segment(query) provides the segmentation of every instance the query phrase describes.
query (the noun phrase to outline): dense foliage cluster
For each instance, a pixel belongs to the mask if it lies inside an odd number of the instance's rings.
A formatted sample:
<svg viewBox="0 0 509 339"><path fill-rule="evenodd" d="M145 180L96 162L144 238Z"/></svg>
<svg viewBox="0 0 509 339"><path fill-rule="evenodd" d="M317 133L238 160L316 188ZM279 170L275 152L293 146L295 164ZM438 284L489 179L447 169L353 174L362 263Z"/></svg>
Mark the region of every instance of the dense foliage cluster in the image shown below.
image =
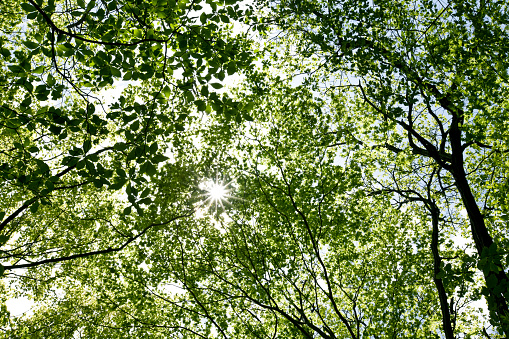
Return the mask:
<svg viewBox="0 0 509 339"><path fill-rule="evenodd" d="M8 338L369 338L504 338L509 335L509 198L509 92L509 8L503 1L347 0L289 0L241 2L229 0L5 0L0 3L0 194L1 291L0 328ZM21 317L10 317L5 302L22 295L34 301L33 309ZM206 191L212 182L225 184L222 197Z"/></svg>

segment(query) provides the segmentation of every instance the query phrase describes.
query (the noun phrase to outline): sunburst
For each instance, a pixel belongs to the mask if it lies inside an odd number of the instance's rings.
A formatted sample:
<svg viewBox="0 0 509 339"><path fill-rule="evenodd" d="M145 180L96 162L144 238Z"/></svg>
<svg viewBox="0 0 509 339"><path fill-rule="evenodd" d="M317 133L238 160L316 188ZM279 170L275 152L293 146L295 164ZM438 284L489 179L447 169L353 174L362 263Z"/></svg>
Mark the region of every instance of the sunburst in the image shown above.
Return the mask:
<svg viewBox="0 0 509 339"><path fill-rule="evenodd" d="M229 204L227 200L234 198L230 193L231 193L233 189L227 187L231 187L231 182L226 183L217 179L215 180L210 180L206 181L202 184L202 188L207 192L202 196L206 196L205 205L206 203L208 208L214 205L217 213L218 206L224 210L225 204Z"/></svg>
<svg viewBox="0 0 509 339"><path fill-rule="evenodd" d="M214 181L208 190L207 194L212 201L221 201L226 199L229 192L229 191L226 187L226 186L220 183L215 183Z"/></svg>

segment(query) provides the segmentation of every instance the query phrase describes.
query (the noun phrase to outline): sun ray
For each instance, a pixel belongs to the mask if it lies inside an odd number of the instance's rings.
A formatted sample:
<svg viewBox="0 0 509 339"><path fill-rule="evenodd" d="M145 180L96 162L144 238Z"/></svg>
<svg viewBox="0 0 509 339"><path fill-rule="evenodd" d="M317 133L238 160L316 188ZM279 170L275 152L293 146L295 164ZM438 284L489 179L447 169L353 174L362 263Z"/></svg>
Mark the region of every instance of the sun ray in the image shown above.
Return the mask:
<svg viewBox="0 0 509 339"><path fill-rule="evenodd" d="M215 180L208 180L203 182L200 186L206 193L199 195L207 198L203 202L207 208L213 207L217 213L218 207L224 210L226 205L230 205L227 200L234 197L230 194L233 189L228 187L231 187L232 181L226 183L220 180L217 176Z"/></svg>
<svg viewBox="0 0 509 339"><path fill-rule="evenodd" d="M199 187L205 192L198 197L203 197L206 199L202 200L202 206L208 209L212 207L215 211L215 213L218 213L218 209L224 211L225 211L227 206L233 206L230 202L232 200L240 201L244 201L244 199L236 197L231 193L234 191L234 180L228 181L221 180L216 176L215 180L211 179L206 180L201 183Z"/></svg>

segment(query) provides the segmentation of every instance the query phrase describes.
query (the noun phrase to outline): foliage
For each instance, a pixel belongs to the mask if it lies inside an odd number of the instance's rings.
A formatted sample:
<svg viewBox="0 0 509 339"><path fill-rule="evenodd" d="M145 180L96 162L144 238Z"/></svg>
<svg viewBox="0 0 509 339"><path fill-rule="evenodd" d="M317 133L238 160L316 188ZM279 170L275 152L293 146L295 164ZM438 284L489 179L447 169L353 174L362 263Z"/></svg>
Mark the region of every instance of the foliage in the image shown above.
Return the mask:
<svg viewBox="0 0 509 339"><path fill-rule="evenodd" d="M33 315L2 321L8 337L132 337L431 338L501 337L509 335L507 201L509 139L507 135L507 5L501 2L362 1L257 1L258 11L229 2L126 1L29 1L23 4L13 3L1 26L3 79L1 176L2 246L7 288L37 300ZM205 177L226 182L231 193L217 206L207 203L202 184ZM244 76L243 85L220 95L221 81L240 70ZM254 35L233 34L228 22L243 21ZM124 83L126 88L117 99L103 100L99 96ZM487 301L489 317L482 311L476 308L482 298ZM261 61L252 66L257 52Z"/></svg>
<svg viewBox="0 0 509 339"><path fill-rule="evenodd" d="M390 192L399 196L402 203L414 201L425 205L431 217L444 219L444 233L451 235L466 229L457 224L457 214L463 207L469 219L469 238L473 240L478 260L478 267L483 273L486 285L483 292L488 301L492 322L504 333L509 333L508 280L501 258L507 253L507 229L505 221L505 203L500 199L507 186L507 168L505 158L508 150L507 137L500 134L501 128L495 121L507 121L507 46L507 34L504 23L508 16L506 4L462 1L452 1L447 3L394 1L390 7L385 7L386 3L361 1L323 2L282 1L268 3L277 14L274 20L283 33L282 39L297 58L284 60L296 71L317 74L330 91L348 91L352 108L345 116L345 123L338 122L338 142L352 143L364 149L364 162L373 160L381 148L387 152L376 162L386 174L369 182L373 192ZM453 338L453 324L449 319L447 298L453 294L440 288L442 257L434 241L436 285L439 290L446 338Z"/></svg>
<svg viewBox="0 0 509 339"><path fill-rule="evenodd" d="M139 215L152 201L148 179L156 174L158 165L169 158L164 154L173 142L177 143L192 111L216 111L242 115L242 109L225 95L218 95L214 89L222 87L219 81L248 64L250 59L249 44L241 35L233 36L225 22L241 19L247 14L234 2L221 3L210 0L202 3L166 1L28 1L27 3L3 2L2 17L7 24L0 39L3 71L0 81L3 88L0 111L2 148L0 156L0 175L2 195L0 206L2 241L18 238L4 249L3 259L15 260L4 269L29 267L90 252L105 251L116 243L134 240L119 235L133 231L115 230L115 219L128 215L134 208ZM101 98L104 93L112 93L113 83L127 88L115 97ZM125 191L128 204L121 200ZM211 10L207 13L203 12L204 5Z"/></svg>

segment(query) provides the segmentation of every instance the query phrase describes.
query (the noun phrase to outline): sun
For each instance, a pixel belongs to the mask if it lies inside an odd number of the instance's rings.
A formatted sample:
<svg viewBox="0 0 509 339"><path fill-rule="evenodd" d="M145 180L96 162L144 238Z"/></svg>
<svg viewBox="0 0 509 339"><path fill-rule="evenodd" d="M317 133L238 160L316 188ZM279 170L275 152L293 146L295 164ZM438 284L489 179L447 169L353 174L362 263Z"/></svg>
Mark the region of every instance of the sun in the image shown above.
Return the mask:
<svg viewBox="0 0 509 339"><path fill-rule="evenodd" d="M205 192L204 196L206 197L205 202L210 208L213 204L217 213L218 207L224 209L224 204L228 204L228 199L233 198L230 194L232 190L231 188L228 188L231 183L225 183L221 181L216 178L216 180L208 180L204 182L200 185Z"/></svg>
<svg viewBox="0 0 509 339"><path fill-rule="evenodd" d="M207 191L207 194L209 198L213 201L219 201L226 200L226 198L229 192L230 191L226 189L226 186L220 183L215 183L215 182L210 185L210 186Z"/></svg>

